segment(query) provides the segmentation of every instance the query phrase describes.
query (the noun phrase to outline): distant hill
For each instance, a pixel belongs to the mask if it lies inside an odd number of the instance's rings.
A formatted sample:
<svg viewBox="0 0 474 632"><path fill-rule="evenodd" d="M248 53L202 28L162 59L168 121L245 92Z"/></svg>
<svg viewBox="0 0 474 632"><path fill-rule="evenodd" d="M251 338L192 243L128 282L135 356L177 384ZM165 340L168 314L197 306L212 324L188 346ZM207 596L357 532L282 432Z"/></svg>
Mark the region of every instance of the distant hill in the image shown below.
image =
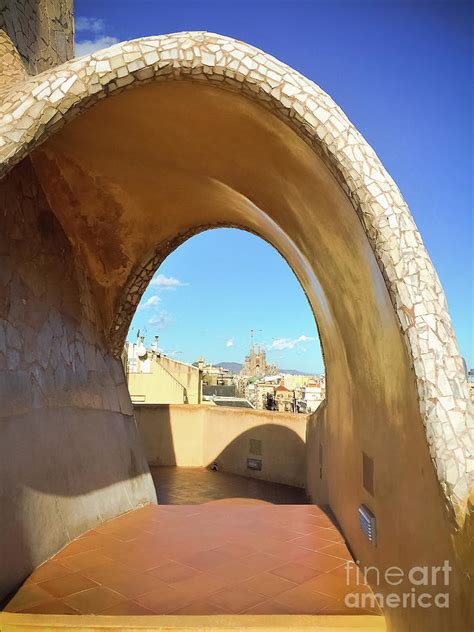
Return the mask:
<svg viewBox="0 0 474 632"><path fill-rule="evenodd" d="M312 373L310 373L294 369L280 369L280 372L284 374L293 375L313 376L318 375L316 372Z"/></svg>
<svg viewBox="0 0 474 632"><path fill-rule="evenodd" d="M219 363L215 363L214 366L226 369L234 373L239 373L243 366L241 363L233 362L221 362ZM280 369L280 373L291 375L302 375L309 376L316 375L316 373L310 373L293 369Z"/></svg>
<svg viewBox="0 0 474 632"><path fill-rule="evenodd" d="M241 370L243 365L241 363L233 362L220 362L222 363L218 363L214 364L214 366L226 369L232 372L233 373L237 373Z"/></svg>

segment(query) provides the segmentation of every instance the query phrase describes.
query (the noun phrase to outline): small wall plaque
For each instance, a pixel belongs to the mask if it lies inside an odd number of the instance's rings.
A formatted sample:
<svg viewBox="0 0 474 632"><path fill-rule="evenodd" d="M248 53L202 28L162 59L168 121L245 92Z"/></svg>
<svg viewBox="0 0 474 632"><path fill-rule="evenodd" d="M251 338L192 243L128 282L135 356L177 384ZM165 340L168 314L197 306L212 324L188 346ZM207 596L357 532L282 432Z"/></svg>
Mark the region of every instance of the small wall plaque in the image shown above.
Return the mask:
<svg viewBox="0 0 474 632"><path fill-rule="evenodd" d="M260 459L251 458L247 458L247 468L249 469L261 471L262 469L262 460Z"/></svg>

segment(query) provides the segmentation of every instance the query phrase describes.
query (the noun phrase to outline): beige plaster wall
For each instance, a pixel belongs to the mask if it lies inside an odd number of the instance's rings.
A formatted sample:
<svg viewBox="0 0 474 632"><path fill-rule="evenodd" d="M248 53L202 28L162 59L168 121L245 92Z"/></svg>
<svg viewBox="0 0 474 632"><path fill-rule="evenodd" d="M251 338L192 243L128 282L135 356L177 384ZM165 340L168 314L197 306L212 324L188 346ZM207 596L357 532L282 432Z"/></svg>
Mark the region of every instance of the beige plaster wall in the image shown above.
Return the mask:
<svg viewBox="0 0 474 632"><path fill-rule="evenodd" d="M301 487L305 485L306 450L305 445L306 422L308 416L215 406L171 405L156 406L134 405L135 414L149 464L154 465L173 465L193 467L205 467L216 461L220 470L249 477ZM247 457L262 459L262 471L248 470ZM259 448L254 452L255 441L260 442Z"/></svg>
<svg viewBox="0 0 474 632"><path fill-rule="evenodd" d="M134 419L121 362L109 353L104 343L100 320L85 271L79 260L72 255L71 246L45 198L29 161L25 159L0 185L0 524L0 601L39 565L71 540L101 522L156 498Z"/></svg>
<svg viewBox="0 0 474 632"><path fill-rule="evenodd" d="M200 403L201 387L201 380L200 373L198 368L182 362L177 361L165 356L160 356L159 361L160 365L178 380L183 386L186 392L187 403L192 404L196 404Z"/></svg>
<svg viewBox="0 0 474 632"><path fill-rule="evenodd" d="M309 416L306 428L306 444L308 457L306 461L306 488L308 497L314 504L329 504L328 482L327 469L327 454L325 454L327 447L327 443L325 437L327 418L326 407L326 401L323 401L316 411Z"/></svg>
<svg viewBox="0 0 474 632"><path fill-rule="evenodd" d="M182 385L160 365L156 364L153 368L152 373L131 373L127 375L128 386L132 402L152 404L182 404L186 403L184 389Z"/></svg>
<svg viewBox="0 0 474 632"><path fill-rule="evenodd" d="M306 423L307 416L245 409L225 408L217 407L205 407L206 415L206 422L204 426L204 443L203 462L208 463L216 461L221 469L237 474L300 487L305 487L306 450L305 445ZM246 457L262 458L262 471L247 470ZM253 453L251 441L259 441L262 448Z"/></svg>
<svg viewBox="0 0 474 632"><path fill-rule="evenodd" d="M200 467L204 465L203 460L203 445L205 412L202 406L165 404L159 405L145 405L135 404L134 409L136 421L141 435L147 461L151 465Z"/></svg>
<svg viewBox="0 0 474 632"><path fill-rule="evenodd" d="M470 632L474 619L472 595L474 588L470 574L473 561L472 536L467 522L464 535L465 543L461 551L453 546L447 532L446 517L436 484L432 479L431 460L420 448L419 428L415 428L398 436L388 432L372 441L360 437L356 427L349 425L344 429L331 418L329 406L323 406L310 416L307 426L307 493L313 503L329 503L342 527L355 559L360 561L360 568L377 568L380 573L380 580L375 581L376 571L369 572L372 590L383 595L410 593L414 586L405 575L414 567L425 567L431 575L433 567L442 567L446 561L450 569L448 586L441 580L416 589L418 594L424 592L433 596L439 593L449 593L449 608L396 607L383 610L389 631L411 632L444 631ZM358 507L364 503L376 516L377 546L369 544L359 527L356 519ZM363 485L363 452L374 461L374 490L371 494ZM402 569L406 579L396 586L386 580L384 572L393 567Z"/></svg>
<svg viewBox="0 0 474 632"><path fill-rule="evenodd" d="M132 402L151 404L199 404L201 399L201 374L198 368L188 364L177 361L165 356L152 354L149 363L149 372L132 372L127 374L127 380Z"/></svg>

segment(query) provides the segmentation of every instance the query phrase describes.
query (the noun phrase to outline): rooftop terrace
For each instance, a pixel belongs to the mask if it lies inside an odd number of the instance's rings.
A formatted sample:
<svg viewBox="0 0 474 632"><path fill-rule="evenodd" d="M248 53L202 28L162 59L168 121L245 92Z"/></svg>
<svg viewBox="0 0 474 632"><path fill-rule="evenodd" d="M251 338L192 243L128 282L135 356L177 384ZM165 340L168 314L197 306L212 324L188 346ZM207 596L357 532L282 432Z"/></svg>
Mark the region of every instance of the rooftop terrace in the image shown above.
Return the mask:
<svg viewBox="0 0 474 632"><path fill-rule="evenodd" d="M153 615L282 614L375 614L371 609L345 607L343 599L347 593L371 594L367 585L358 585L352 572L348 582L346 564L352 557L334 520L327 508L306 504L302 489L196 468L153 468L153 475L162 505L151 504L109 521L72 542L51 559L34 571L6 606L6 611L35 614Z"/></svg>

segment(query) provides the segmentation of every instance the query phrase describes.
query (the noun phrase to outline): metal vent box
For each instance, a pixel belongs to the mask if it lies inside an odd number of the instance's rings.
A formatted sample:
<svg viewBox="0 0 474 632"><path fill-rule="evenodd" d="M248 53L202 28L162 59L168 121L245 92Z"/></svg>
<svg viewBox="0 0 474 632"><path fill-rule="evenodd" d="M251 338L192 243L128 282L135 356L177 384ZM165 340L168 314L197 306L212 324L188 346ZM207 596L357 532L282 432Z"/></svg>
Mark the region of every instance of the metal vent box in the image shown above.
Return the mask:
<svg viewBox="0 0 474 632"><path fill-rule="evenodd" d="M374 515L365 505L361 505L358 510L359 520L360 525L361 529L365 534L370 542L375 546L376 544L376 519Z"/></svg>
<svg viewBox="0 0 474 632"><path fill-rule="evenodd" d="M260 459L251 458L247 458L247 468L249 469L261 471L262 469L262 460Z"/></svg>

